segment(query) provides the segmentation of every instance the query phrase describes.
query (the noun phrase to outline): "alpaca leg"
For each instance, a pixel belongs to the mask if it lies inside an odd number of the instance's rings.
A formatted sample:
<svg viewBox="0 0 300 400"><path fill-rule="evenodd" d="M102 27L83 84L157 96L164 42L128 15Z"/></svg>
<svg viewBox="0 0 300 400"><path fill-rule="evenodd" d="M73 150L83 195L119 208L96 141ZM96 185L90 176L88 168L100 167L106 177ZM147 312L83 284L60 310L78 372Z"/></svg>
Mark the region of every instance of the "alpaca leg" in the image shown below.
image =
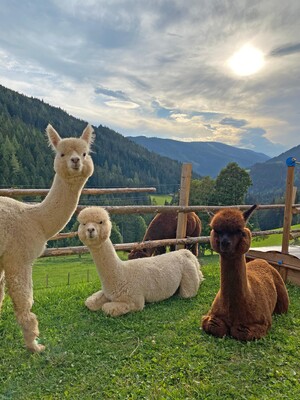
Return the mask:
<svg viewBox="0 0 300 400"><path fill-rule="evenodd" d="M207 315L202 318L202 329L207 333L217 337L223 337L228 334L228 329L224 321L219 318L215 316L213 316Z"/></svg>
<svg viewBox="0 0 300 400"><path fill-rule="evenodd" d="M197 265L189 266L189 268L186 264L183 271L178 293L180 297L184 298L188 298L196 296L201 282L203 280L203 276Z"/></svg>
<svg viewBox="0 0 300 400"><path fill-rule="evenodd" d="M267 333L271 325L266 323L262 324L257 323L252 325L247 326L243 325L232 326L230 329L230 335L236 339L242 341L249 341L262 338L262 337L266 336Z"/></svg>
<svg viewBox="0 0 300 400"><path fill-rule="evenodd" d="M0 311L1 313L1 309L3 301L5 294L5 279L4 272L3 269L0 273Z"/></svg>
<svg viewBox="0 0 300 400"><path fill-rule="evenodd" d="M277 295L277 301L275 306L274 313L278 314L285 313L288 311L289 303L289 298L287 290L284 282L277 270L274 269L273 274Z"/></svg>
<svg viewBox="0 0 300 400"><path fill-rule="evenodd" d="M100 290L92 295L86 299L85 304L88 309L92 311L96 311L100 310L105 303L109 302L109 300L104 294L102 290Z"/></svg>
<svg viewBox="0 0 300 400"><path fill-rule="evenodd" d="M108 315L115 317L126 314L130 312L137 311L141 311L144 307L144 298L141 297L134 302L117 302L117 301L105 303L102 308L103 312Z"/></svg>
<svg viewBox="0 0 300 400"><path fill-rule="evenodd" d="M31 310L33 303L32 276L31 277L32 270L31 266L23 266L22 268L14 269L14 274L6 273L6 281L8 289L8 292L12 300L16 317L17 320L22 329L26 347L33 352L40 352L44 350L45 346L38 344L37 339L39 335L38 322L35 314L31 312ZM16 276L16 271L18 272Z"/></svg>

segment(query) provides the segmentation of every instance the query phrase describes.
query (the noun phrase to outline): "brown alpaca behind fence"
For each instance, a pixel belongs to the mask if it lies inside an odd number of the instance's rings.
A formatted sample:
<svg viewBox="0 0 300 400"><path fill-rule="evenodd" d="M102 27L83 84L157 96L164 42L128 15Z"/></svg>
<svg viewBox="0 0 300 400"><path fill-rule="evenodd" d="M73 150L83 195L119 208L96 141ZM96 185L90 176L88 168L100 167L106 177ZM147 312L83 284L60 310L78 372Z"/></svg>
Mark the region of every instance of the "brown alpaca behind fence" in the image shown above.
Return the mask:
<svg viewBox="0 0 300 400"><path fill-rule="evenodd" d="M143 241L170 239L176 238L177 222L178 218L178 214L175 210L174 212L162 213L157 214L150 223L144 235ZM195 212L189 212L187 215L187 220L186 237L196 237L200 236L202 228L201 221ZM166 245L154 248L134 249L129 253L128 258L132 259L152 256L166 253ZM198 256L198 243L184 246L188 249L195 255ZM170 245L170 251L175 251L175 245Z"/></svg>
<svg viewBox="0 0 300 400"><path fill-rule="evenodd" d="M264 260L256 259L246 264L245 254L249 249L251 242L251 231L245 227L246 222L256 207L256 205L243 213L236 209L224 209L216 214L211 220L211 247L220 254L221 274L221 286L208 314L202 318L202 327L204 331L218 337L229 335L238 340L247 340L259 339L266 335L272 324L272 314L288 312L289 301L288 294L284 283L278 271Z"/></svg>

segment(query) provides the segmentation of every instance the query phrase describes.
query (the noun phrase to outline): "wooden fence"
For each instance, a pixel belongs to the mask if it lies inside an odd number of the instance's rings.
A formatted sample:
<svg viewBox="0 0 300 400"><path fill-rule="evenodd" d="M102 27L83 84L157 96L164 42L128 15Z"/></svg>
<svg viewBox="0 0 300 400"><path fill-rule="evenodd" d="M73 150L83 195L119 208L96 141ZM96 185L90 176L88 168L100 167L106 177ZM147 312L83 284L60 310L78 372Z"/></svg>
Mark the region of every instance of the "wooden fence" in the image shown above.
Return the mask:
<svg viewBox="0 0 300 400"><path fill-rule="evenodd" d="M189 196L191 176L191 164L184 164L182 170L179 202L179 206L102 206L111 214L138 214L178 212L178 222L176 239L168 239L135 243L115 244L115 250L130 250L133 248L150 248L159 246L176 245L177 249L187 244L202 243L209 243L209 237L205 236L185 238L186 224L186 214L191 211L212 214L226 206L189 206ZM292 215L300 213L300 204L295 204L296 193L296 189L293 185L294 176L295 158L288 166L286 189L286 197L285 204L259 205L258 210L274 209L284 209L284 222L282 230L272 230L256 232L252 232L253 237L282 233L283 235L282 248L281 252L271 251L270 252L254 251L250 249L246 255L247 259L260 258L264 258L278 269L285 281L289 280L293 283L300 285L300 259L289 254L289 239L299 237L300 230L295 230L291 231L291 225ZM123 188L101 189L83 189L82 194L87 195L120 194L118 193L152 193L157 190L152 187L147 188ZM39 196L40 197L46 196L49 190L43 189L0 189L0 196L17 197ZM41 257L56 256L62 256L88 253L87 247L83 246L74 246L72 247L50 248L45 250ZM77 235L77 232L62 233L62 232L49 240L55 240L71 238ZM230 207L245 210L251 207L251 205L235 205ZM77 213L87 206L79 205L76 211ZM48 275L46 278L46 288L48 285ZM70 275L68 275L68 285L70 282Z"/></svg>
<svg viewBox="0 0 300 400"><path fill-rule="evenodd" d="M175 211L179 213L185 214L192 211L197 212L205 212L211 215L226 206L206 206L202 205L196 206L185 206L181 205L175 206L148 206L102 206L111 214L129 214L166 213ZM209 243L209 236L194 237L158 240L143 242L126 243L114 245L116 250L126 251L135 248L148 248L171 245L179 245L199 243ZM152 193L157 190L152 187L147 188L133 188L99 189L84 189L82 194L95 195L122 193ZM41 257L58 256L63 256L75 254L81 254L88 253L88 249L84 246L49 248L45 250ZM43 189L13 189L0 189L0 196L17 197L42 196L46 196L49 190ZM266 231L252 232L253 237L270 235L274 234L283 233L283 230L268 230ZM59 233L49 240L57 240L75 237L78 232L70 232L68 233ZM259 205L257 210L278 209L285 209L285 204L274 204L270 205ZM251 207L251 205L236 205L228 207L245 210ZM294 204L292 208L293 213L298 213L300 209L300 204ZM294 237L298 237L300 230L294 230L289 233ZM84 205L79 205L76 211L77 213L85 207Z"/></svg>

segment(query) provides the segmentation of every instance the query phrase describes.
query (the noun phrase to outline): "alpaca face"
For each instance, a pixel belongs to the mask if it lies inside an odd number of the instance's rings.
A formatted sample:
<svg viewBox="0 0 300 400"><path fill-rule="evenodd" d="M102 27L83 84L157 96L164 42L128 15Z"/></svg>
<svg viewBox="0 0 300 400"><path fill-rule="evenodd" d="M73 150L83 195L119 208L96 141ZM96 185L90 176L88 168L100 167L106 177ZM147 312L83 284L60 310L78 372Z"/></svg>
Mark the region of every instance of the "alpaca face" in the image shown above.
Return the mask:
<svg viewBox="0 0 300 400"><path fill-rule="evenodd" d="M234 232L226 232L212 230L211 232L210 239L213 250L220 254L229 256L240 255L245 253L249 250L251 240L249 232L247 228L243 229L245 230L241 230Z"/></svg>
<svg viewBox="0 0 300 400"><path fill-rule="evenodd" d="M80 138L71 138L61 139L58 134L51 125L48 125L47 132L50 144L57 154L54 161L54 169L57 174L64 179L70 179L79 177L86 178L92 175L94 169L93 162L89 154L91 144L93 139L92 138L93 129L88 125L84 131Z"/></svg>
<svg viewBox="0 0 300 400"><path fill-rule="evenodd" d="M106 240L110 237L111 231L111 222L108 214L103 208L99 207L87 207L78 214L78 220L80 224L78 230L78 235L80 239L85 245L90 246L97 245Z"/></svg>
<svg viewBox="0 0 300 400"><path fill-rule="evenodd" d="M245 215L240 211L236 209L223 209L217 213L212 219L210 225L212 229L210 239L212 248L221 255L228 256L240 255L247 252L251 243L251 232L245 227L246 223L246 217L249 217L248 213Z"/></svg>

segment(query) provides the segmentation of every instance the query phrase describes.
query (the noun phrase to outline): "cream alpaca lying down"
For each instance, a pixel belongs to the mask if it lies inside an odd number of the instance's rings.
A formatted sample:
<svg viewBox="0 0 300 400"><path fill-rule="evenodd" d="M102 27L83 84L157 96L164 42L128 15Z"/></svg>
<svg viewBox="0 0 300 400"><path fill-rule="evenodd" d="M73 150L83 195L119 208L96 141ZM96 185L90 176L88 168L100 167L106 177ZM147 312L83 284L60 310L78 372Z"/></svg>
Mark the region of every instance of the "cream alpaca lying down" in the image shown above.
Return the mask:
<svg viewBox="0 0 300 400"><path fill-rule="evenodd" d="M118 316L129 312L142 310L146 302L156 302L169 298L178 291L179 296L186 298L195 296L203 279L198 260L190 251L184 249L153 257L122 261L117 255L110 239L111 229L111 223L109 215L102 207L88 207L81 211L78 217L79 225L78 233L80 239L89 249L95 262L102 285L102 289L88 298L85 303L90 310L95 311L102 309L107 315Z"/></svg>

